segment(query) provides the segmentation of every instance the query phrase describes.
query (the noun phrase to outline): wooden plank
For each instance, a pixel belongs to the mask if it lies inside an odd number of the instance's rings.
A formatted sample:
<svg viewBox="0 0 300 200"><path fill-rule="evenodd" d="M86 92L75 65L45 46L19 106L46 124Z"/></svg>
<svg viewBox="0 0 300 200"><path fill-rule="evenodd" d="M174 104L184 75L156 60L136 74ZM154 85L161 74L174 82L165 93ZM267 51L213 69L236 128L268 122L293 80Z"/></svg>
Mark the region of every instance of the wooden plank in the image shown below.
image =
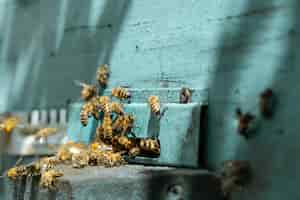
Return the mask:
<svg viewBox="0 0 300 200"><path fill-rule="evenodd" d="M128 165L114 168L92 167L87 167L80 170L71 168L70 166L59 166L65 176L59 178L58 187L57 191L49 191L45 189L38 188L37 182L32 185L28 185L25 187L36 187L36 200L49 199L72 199L76 200L85 199L103 199L107 200L126 199L144 200L161 199L196 199L200 197L204 200L222 200L222 195L220 181L219 177L212 173L202 170L196 170L178 169L166 167L158 167ZM6 180L8 184L11 181ZM24 193L17 192L21 195ZM13 183L10 187L14 185Z"/></svg>

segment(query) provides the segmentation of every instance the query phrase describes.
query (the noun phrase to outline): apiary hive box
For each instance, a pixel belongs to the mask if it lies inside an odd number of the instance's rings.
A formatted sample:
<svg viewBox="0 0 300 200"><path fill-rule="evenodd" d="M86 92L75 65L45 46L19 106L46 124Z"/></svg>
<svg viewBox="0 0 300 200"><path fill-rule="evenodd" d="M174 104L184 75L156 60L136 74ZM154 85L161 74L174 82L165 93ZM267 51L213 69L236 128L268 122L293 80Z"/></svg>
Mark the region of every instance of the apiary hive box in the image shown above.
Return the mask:
<svg viewBox="0 0 300 200"><path fill-rule="evenodd" d="M193 167L195 168L200 166L199 156L200 154L201 134L205 134L201 130L200 123L202 115L201 114L201 110L207 101L207 90L191 89L192 95L190 98L190 102L183 104L179 102L181 89L129 89L131 93L131 97L129 101L125 102L125 111L133 115L135 119L135 122L133 131L136 136L142 138L159 138L161 151L159 157L154 158L143 157L139 156L129 162L137 163L159 165ZM80 114L82 103L76 103L72 105L71 109L69 124L67 133L70 140L76 142L90 143L95 136L96 128L98 122L92 118L89 119L89 123L87 127L82 127L80 120ZM160 117L153 115L147 102L150 95L156 95L160 98L162 114ZM108 90L105 95L110 95Z"/></svg>
<svg viewBox="0 0 300 200"><path fill-rule="evenodd" d="M117 199L139 200L168 199L191 199L214 200L221 200L222 196L220 180L215 174L202 170L177 169L168 167L149 167L130 165L117 168L88 167L80 170L65 166L60 167L64 173L63 177L59 178L56 190L52 191L40 188L38 184L38 178L33 178L21 179L15 182L8 181L6 185L8 188L8 193L7 200L28 200L59 199L63 200L68 199L76 200L89 199L118 200Z"/></svg>

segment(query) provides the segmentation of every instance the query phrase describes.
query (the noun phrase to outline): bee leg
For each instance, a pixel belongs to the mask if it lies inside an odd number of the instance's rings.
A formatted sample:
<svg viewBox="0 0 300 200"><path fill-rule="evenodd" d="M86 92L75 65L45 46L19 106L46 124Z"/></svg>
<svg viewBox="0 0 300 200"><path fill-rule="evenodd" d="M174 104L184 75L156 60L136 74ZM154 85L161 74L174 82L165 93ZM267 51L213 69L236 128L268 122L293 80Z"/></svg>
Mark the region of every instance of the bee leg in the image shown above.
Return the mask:
<svg viewBox="0 0 300 200"><path fill-rule="evenodd" d="M23 161L24 157L22 156L20 156L16 162L15 165L16 166L20 165Z"/></svg>
<svg viewBox="0 0 300 200"><path fill-rule="evenodd" d="M131 131L130 134L132 137L136 138L137 137L135 133Z"/></svg>

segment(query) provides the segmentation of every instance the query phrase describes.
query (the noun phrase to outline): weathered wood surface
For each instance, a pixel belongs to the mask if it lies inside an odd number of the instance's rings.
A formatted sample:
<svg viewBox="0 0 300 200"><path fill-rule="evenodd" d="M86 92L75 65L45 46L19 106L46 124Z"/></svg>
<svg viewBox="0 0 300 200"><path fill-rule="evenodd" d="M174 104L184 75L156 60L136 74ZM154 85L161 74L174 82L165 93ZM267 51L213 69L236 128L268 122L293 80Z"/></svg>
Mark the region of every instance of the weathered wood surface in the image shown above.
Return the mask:
<svg viewBox="0 0 300 200"><path fill-rule="evenodd" d="M45 0L7 1L1 0L1 29L1 85L6 87L1 87L1 110L8 110L14 108L30 108L34 106L61 105L69 98L78 99L78 88L72 84L71 80L76 79L88 81L94 78L94 72L98 63L109 62L112 68L111 86L122 84L140 88L149 87L179 87L183 86L210 87L209 130L207 148L208 167L215 168L225 159L249 159L253 165L256 177L252 185L233 199L282 200L289 194L289 199L296 199L300 197L300 193L297 187L299 180L297 173L300 163L297 157L299 152L298 116L300 111L297 100L300 94L298 80L300 72L297 50L299 46L299 0L293 0L232 0L228 1L214 0L209 1L197 0L134 0L116 0L98 1L64 0L50 1ZM273 87L280 97L280 103L275 118L270 121L263 121L257 136L247 142L236 134L234 116L234 109L239 105L245 110L256 111L258 94L266 87Z"/></svg>
<svg viewBox="0 0 300 200"><path fill-rule="evenodd" d="M164 167L150 167L130 165L115 168L89 167L82 169L74 169L68 166L61 166L60 168L65 175L59 179L56 191L49 191L46 189L39 188L38 180L29 178L23 180L27 186L20 184L22 180L18 180L15 184L7 179L9 194L6 199L16 200L27 199L33 200L52 199L71 200L91 199L116 200L120 199L137 200L149 200L193 199L214 200L222 200L222 193L220 187L220 180L215 174L200 170L179 169Z"/></svg>

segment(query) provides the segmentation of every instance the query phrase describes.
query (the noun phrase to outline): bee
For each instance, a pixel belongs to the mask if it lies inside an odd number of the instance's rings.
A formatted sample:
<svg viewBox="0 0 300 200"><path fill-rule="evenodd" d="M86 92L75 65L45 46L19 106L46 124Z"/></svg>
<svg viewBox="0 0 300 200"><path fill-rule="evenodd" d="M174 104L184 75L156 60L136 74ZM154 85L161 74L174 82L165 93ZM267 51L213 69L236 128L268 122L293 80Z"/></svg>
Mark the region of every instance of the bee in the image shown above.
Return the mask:
<svg viewBox="0 0 300 200"><path fill-rule="evenodd" d="M159 155L160 153L160 145L159 140L155 139L148 138L146 139L141 139L139 143L139 146L141 150L147 153L156 154L154 155Z"/></svg>
<svg viewBox="0 0 300 200"><path fill-rule="evenodd" d="M180 103L186 104L187 103L191 100L191 96L192 94L190 89L188 88L182 88L180 94Z"/></svg>
<svg viewBox="0 0 300 200"><path fill-rule="evenodd" d="M62 145L61 146L58 150L57 154L56 155L56 159L57 157L58 161L69 163L72 159L73 154L77 154L86 149L86 146L82 144L78 143L70 142L67 143Z"/></svg>
<svg viewBox="0 0 300 200"><path fill-rule="evenodd" d="M134 125L134 117L131 115L126 114L124 115L118 115L118 116L114 122L112 126L114 132L119 133L121 133L121 135L124 135L128 132L130 132Z"/></svg>
<svg viewBox="0 0 300 200"><path fill-rule="evenodd" d="M19 177L28 175L27 174L27 171L26 166L20 165L21 166L17 166L10 168L7 172L7 177L11 179L11 180L15 180Z"/></svg>
<svg viewBox="0 0 300 200"><path fill-rule="evenodd" d="M134 117L132 115L126 114L128 115L124 115L123 121L123 125L121 135L125 135L126 133L131 131L134 126Z"/></svg>
<svg viewBox="0 0 300 200"><path fill-rule="evenodd" d="M108 113L104 113L103 121L102 122L101 127L102 125L103 137L104 141L111 141L113 134L112 124L112 120L110 114Z"/></svg>
<svg viewBox="0 0 300 200"><path fill-rule="evenodd" d="M57 131L57 128L43 128L39 130L38 130L35 135L36 139L44 138L48 138L47 137L56 133L57 133L58 129Z"/></svg>
<svg viewBox="0 0 300 200"><path fill-rule="evenodd" d="M27 166L26 165L26 169L27 173L26 171L27 176L33 177L34 176L40 176L41 174L41 167L39 163L37 162L32 164L31 164Z"/></svg>
<svg viewBox="0 0 300 200"><path fill-rule="evenodd" d="M107 141L104 141L104 136L103 129L102 125L99 125L96 129L96 136L95 140L98 141L104 142L104 143Z"/></svg>
<svg viewBox="0 0 300 200"><path fill-rule="evenodd" d="M124 114L124 110L122 104L117 102L111 102L110 107L112 112L113 112L119 115L123 115Z"/></svg>
<svg viewBox="0 0 300 200"><path fill-rule="evenodd" d="M275 95L272 89L266 89L265 91L261 93L260 98L260 99L259 105L260 111L263 117L267 118L271 118L273 116L275 107L276 99L275 100Z"/></svg>
<svg viewBox="0 0 300 200"><path fill-rule="evenodd" d="M123 157L122 157L121 153L117 152L113 153L115 152L108 152L104 154L104 166L107 167L114 167L126 164L126 163Z"/></svg>
<svg viewBox="0 0 300 200"><path fill-rule="evenodd" d="M43 172L41 175L40 186L45 188L52 189L56 189L57 183L57 178L63 176L63 173L57 170L53 169L51 169L51 170Z"/></svg>
<svg viewBox="0 0 300 200"><path fill-rule="evenodd" d="M242 189L245 185L249 183L251 178L251 169L250 164L248 161L236 160L227 160L229 161L225 161L222 165L221 175L222 181L222 189L224 193L225 196L227 196L232 192L238 189Z"/></svg>
<svg viewBox="0 0 300 200"><path fill-rule="evenodd" d="M150 96L148 99L148 102L150 106L151 112L153 112L155 114L159 115L160 113L160 108L161 110L160 106L160 102L158 96L152 96L154 95Z"/></svg>
<svg viewBox="0 0 300 200"><path fill-rule="evenodd" d="M57 157L53 156L51 157L46 157L39 160L36 164L39 165L40 170L43 171L48 171L50 169L56 168L55 167L58 163L59 165L59 159L58 161Z"/></svg>
<svg viewBox="0 0 300 200"><path fill-rule="evenodd" d="M101 65L97 70L96 74L96 78L98 82L101 87L106 87L107 85L108 80L109 76L109 68L107 64L103 64L105 65Z"/></svg>
<svg viewBox="0 0 300 200"><path fill-rule="evenodd" d="M81 123L83 126L87 126L88 122L88 118L89 118L91 113L92 113L94 109L94 105L90 102L85 102L87 103L83 104L82 109L81 107L80 118Z"/></svg>
<svg viewBox="0 0 300 200"><path fill-rule="evenodd" d="M12 132L18 125L20 121L21 120L17 117L10 116L12 117L8 117L3 120L0 124L0 131L2 131L7 134L13 133Z"/></svg>
<svg viewBox="0 0 300 200"><path fill-rule="evenodd" d="M111 112L110 99L108 96L100 96L98 102L99 100L99 104L101 108L104 113L109 113Z"/></svg>
<svg viewBox="0 0 300 200"><path fill-rule="evenodd" d="M82 87L81 94L81 96L82 100L87 101L91 100L93 97L97 95L97 87L94 85L90 85L82 82L76 81L75 80L75 84L76 84Z"/></svg>
<svg viewBox="0 0 300 200"><path fill-rule="evenodd" d="M240 191L244 188L238 184L238 177L230 177L232 178L227 178L222 180L221 183L221 189L225 198L227 199L229 198L231 193L235 191Z"/></svg>
<svg viewBox="0 0 300 200"><path fill-rule="evenodd" d="M88 165L89 161L89 154L87 150L83 150L85 151L81 151L78 153L76 153L72 155L72 167L75 168L82 168Z"/></svg>
<svg viewBox="0 0 300 200"><path fill-rule="evenodd" d="M99 151L91 150L90 148L89 153L89 158L88 163L90 166L94 166L101 165L104 163L104 156L105 152L103 151Z"/></svg>
<svg viewBox="0 0 300 200"><path fill-rule="evenodd" d="M122 131L123 129L124 116L122 115L118 115L116 119L114 121L112 125L112 128L114 132L118 133Z"/></svg>
<svg viewBox="0 0 300 200"><path fill-rule="evenodd" d="M131 158L135 158L137 156L141 154L141 151L140 147L136 147L138 146L131 148L128 153L128 154Z"/></svg>
<svg viewBox="0 0 300 200"><path fill-rule="evenodd" d="M110 145L106 145L105 143L101 141L102 142L94 142L89 145L90 152L91 151L111 151L112 149Z"/></svg>
<svg viewBox="0 0 300 200"><path fill-rule="evenodd" d="M95 108L99 114L100 111L103 111L105 113L109 113L111 112L110 99L108 96L98 96L93 99L94 110Z"/></svg>
<svg viewBox="0 0 300 200"><path fill-rule="evenodd" d="M250 173L250 165L249 161L239 160L229 160L224 162L223 161L221 175L224 177L230 177L234 176L245 177L249 177Z"/></svg>
<svg viewBox="0 0 300 200"><path fill-rule="evenodd" d="M122 100L125 99L126 99L131 97L131 93L125 88L119 87L115 87L117 88L113 88L111 92L113 94L111 95Z"/></svg>
<svg viewBox="0 0 300 200"><path fill-rule="evenodd" d="M249 113L243 114L241 110L241 109L238 108L236 111L236 113L238 121L238 133L247 138L249 138L249 133L255 129L256 127L255 118L256 117Z"/></svg>
<svg viewBox="0 0 300 200"><path fill-rule="evenodd" d="M137 146L135 141L132 139L125 136L114 136L112 142L113 149L115 152L119 152L125 150L127 152L131 149Z"/></svg>

